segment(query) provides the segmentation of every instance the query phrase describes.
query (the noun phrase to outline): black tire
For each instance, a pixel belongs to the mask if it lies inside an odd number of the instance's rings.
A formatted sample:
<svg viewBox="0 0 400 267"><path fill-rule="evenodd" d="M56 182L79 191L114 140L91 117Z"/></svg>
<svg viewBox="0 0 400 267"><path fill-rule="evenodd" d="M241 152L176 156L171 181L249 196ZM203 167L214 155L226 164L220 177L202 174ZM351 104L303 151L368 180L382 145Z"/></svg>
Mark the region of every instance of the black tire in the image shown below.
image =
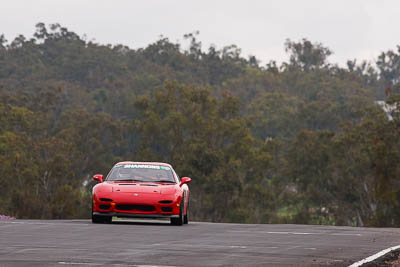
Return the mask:
<svg viewBox="0 0 400 267"><path fill-rule="evenodd" d="M91 209L92 219L92 223L102 223L102 221L100 217L100 216L93 215L93 199L92 201Z"/></svg>
<svg viewBox="0 0 400 267"><path fill-rule="evenodd" d="M182 223L187 224L189 223L189 201L187 207L186 211L186 215L184 215L184 222Z"/></svg>
<svg viewBox="0 0 400 267"><path fill-rule="evenodd" d="M105 216L93 215L93 201L92 204L92 210L91 208L92 216L92 223L111 223L112 221L112 216Z"/></svg>
<svg viewBox="0 0 400 267"><path fill-rule="evenodd" d="M93 215L92 216L92 223L101 223L105 222L103 220L103 218L100 218L103 216Z"/></svg>
<svg viewBox="0 0 400 267"><path fill-rule="evenodd" d="M110 216L106 216L92 215L92 223L106 223L108 224L112 222L112 217Z"/></svg>
<svg viewBox="0 0 400 267"><path fill-rule="evenodd" d="M104 223L110 224L112 221L112 216L102 216L103 218Z"/></svg>
<svg viewBox="0 0 400 267"><path fill-rule="evenodd" d="M178 225L180 226L184 224L184 214L183 216L184 209L183 207L184 203L184 199L182 199L180 205L180 210L179 217L177 218L172 218L170 219L171 225Z"/></svg>

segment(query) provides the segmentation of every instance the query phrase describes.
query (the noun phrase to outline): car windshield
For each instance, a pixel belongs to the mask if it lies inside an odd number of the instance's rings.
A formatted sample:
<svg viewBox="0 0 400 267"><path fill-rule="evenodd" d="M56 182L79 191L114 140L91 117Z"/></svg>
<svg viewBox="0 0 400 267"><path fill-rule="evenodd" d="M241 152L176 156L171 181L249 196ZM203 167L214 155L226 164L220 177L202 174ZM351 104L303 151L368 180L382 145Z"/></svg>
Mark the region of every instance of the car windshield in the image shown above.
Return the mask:
<svg viewBox="0 0 400 267"><path fill-rule="evenodd" d="M122 165L116 165L111 171L107 178L108 181L129 181L152 182L156 182L175 183L175 181L171 168L167 166L156 165L138 164L126 164Z"/></svg>

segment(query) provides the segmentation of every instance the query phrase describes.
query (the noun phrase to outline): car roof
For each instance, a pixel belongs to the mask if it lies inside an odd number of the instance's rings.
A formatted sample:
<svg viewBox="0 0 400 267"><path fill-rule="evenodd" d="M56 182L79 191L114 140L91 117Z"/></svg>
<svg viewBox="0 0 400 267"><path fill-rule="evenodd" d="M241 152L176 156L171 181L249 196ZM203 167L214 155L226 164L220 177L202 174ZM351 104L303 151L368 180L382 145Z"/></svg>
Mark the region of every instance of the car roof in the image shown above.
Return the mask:
<svg viewBox="0 0 400 267"><path fill-rule="evenodd" d="M172 166L171 165L167 163L155 162L140 162L126 161L122 161L124 162L119 162L114 165L118 165L133 164L150 165L158 165L167 166L172 168Z"/></svg>

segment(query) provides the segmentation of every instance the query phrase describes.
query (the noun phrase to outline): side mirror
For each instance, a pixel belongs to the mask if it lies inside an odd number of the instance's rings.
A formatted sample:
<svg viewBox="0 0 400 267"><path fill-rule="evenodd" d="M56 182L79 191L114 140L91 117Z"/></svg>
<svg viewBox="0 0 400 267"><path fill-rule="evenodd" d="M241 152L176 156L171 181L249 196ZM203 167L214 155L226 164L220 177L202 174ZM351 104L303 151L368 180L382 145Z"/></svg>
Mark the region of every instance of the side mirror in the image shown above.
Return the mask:
<svg viewBox="0 0 400 267"><path fill-rule="evenodd" d="M187 184L191 182L191 178L189 177L183 177L181 180L180 186L184 185L182 184Z"/></svg>
<svg viewBox="0 0 400 267"><path fill-rule="evenodd" d="M98 181L101 183L103 182L103 175L101 174L97 174L93 176L93 180Z"/></svg>

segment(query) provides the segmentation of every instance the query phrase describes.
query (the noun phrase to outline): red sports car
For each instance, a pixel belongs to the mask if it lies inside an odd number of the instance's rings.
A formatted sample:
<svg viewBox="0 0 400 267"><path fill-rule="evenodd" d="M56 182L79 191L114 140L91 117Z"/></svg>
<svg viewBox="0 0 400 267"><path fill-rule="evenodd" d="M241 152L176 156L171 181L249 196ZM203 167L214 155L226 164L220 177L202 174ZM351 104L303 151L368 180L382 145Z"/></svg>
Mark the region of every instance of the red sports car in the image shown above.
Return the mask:
<svg viewBox="0 0 400 267"><path fill-rule="evenodd" d="M170 218L171 224L176 225L187 224L189 219L189 189L187 184L191 182L191 178L187 177L180 179L173 169L171 165L165 163L147 162L118 162L111 170L103 181L103 175L99 174L94 175L92 179L101 182L93 187L92 198L92 223L110 223L113 216L120 217L155 218Z"/></svg>

